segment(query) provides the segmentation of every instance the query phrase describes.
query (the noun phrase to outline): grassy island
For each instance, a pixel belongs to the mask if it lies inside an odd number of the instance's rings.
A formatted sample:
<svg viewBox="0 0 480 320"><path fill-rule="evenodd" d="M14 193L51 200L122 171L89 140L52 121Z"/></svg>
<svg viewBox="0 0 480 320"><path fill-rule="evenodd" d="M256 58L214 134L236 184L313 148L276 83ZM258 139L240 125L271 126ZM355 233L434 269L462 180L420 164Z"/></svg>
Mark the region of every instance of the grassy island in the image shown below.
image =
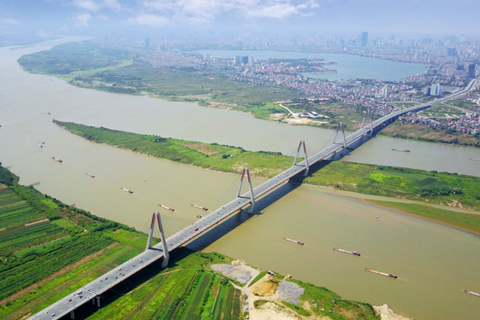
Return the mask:
<svg viewBox="0 0 480 320"><path fill-rule="evenodd" d="M334 161L314 172L299 182L315 185L372 195L377 195L406 200L420 201L431 204L444 205L446 209L452 207L476 210L480 210L480 178L476 177L451 173L410 169L375 165L371 165ZM254 176L269 178L290 167L294 158L278 153L261 151L253 152L237 147L166 138L152 135L144 135L113 130L101 127L99 128L54 120L56 124L75 134L97 143L102 143L168 160L189 164L203 168L224 172L240 173L243 168L248 166ZM447 223L462 229L480 234L480 227L475 215L467 215L468 224L474 227L476 231L466 228L464 221L455 225L455 221L464 219L462 214L453 212L453 218ZM445 224L443 219L434 219L438 215L434 214L428 218ZM429 210L440 210L431 207Z"/></svg>
<svg viewBox="0 0 480 320"><path fill-rule="evenodd" d="M89 282L107 272L143 251L148 235L115 222L97 217L86 211L66 205L56 199L38 192L32 187L27 187L17 184L18 179L0 164L0 271L2 275L0 282L0 319L19 319L35 314L59 299L76 291ZM248 313L243 311L243 307L247 302L242 296L238 282L212 270L211 264L231 264L233 259L217 253L194 252L185 248L179 248L171 253L170 263L166 269L162 269L159 263L154 263L101 296L102 308L98 309L87 303L74 311L77 319L245 319ZM329 290L276 275L276 280L296 283L304 292L299 298L298 304L279 301L268 301L294 314L309 315L337 319L346 319L343 315L348 314L348 319L379 319L370 304L346 300ZM265 278L264 283L271 283Z"/></svg>

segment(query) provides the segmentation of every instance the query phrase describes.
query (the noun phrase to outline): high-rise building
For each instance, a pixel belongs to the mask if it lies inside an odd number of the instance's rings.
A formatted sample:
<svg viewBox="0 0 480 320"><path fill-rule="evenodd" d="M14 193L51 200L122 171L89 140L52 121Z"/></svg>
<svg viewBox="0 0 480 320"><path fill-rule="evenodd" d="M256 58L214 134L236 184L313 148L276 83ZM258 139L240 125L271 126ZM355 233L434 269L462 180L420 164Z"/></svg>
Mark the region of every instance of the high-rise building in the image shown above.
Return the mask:
<svg viewBox="0 0 480 320"><path fill-rule="evenodd" d="M240 65L241 63L241 56L235 56L234 59L234 64L236 65Z"/></svg>
<svg viewBox="0 0 480 320"><path fill-rule="evenodd" d="M388 98L389 94L389 88L386 84L382 89L381 93L383 98Z"/></svg>
<svg viewBox="0 0 480 320"><path fill-rule="evenodd" d="M361 41L361 47L365 47L367 46L368 36L368 32L362 32Z"/></svg>
<svg viewBox="0 0 480 320"><path fill-rule="evenodd" d="M241 59L241 63L244 64L248 64L249 59L248 56L242 56Z"/></svg>
<svg viewBox="0 0 480 320"><path fill-rule="evenodd" d="M475 65L476 67L475 63L468 65L468 76L471 78L475 78L476 74L475 73Z"/></svg>
<svg viewBox="0 0 480 320"><path fill-rule="evenodd" d="M146 38L144 42L144 45L147 49L150 45L150 41L149 38Z"/></svg>
<svg viewBox="0 0 480 320"><path fill-rule="evenodd" d="M203 59L207 61L210 60L210 56L211 57L209 53L204 53L204 55Z"/></svg>
<svg viewBox="0 0 480 320"><path fill-rule="evenodd" d="M254 62L254 60L253 56L249 56L248 59L248 64L249 66L253 66Z"/></svg>
<svg viewBox="0 0 480 320"><path fill-rule="evenodd" d="M430 96L442 96L443 94L443 90L439 84L438 83L436 84L432 84L430 88Z"/></svg>

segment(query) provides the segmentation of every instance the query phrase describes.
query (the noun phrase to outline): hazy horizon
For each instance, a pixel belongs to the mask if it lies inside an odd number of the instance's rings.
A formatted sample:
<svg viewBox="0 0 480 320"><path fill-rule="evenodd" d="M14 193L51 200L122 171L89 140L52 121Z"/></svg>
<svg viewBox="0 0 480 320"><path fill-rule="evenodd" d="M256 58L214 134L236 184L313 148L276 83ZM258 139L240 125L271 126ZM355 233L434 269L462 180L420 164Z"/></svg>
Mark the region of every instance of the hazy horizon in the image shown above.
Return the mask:
<svg viewBox="0 0 480 320"><path fill-rule="evenodd" d="M267 1L249 0L61 0L28 0L8 1L2 0L0 4L0 32L31 32L48 35L58 34L93 35L118 31L147 32L155 33L176 32L212 33L227 32L253 34L279 33L284 34L359 34L364 31L375 34L462 35L478 35L477 29L472 25L480 8L480 2L471 0L448 1L418 0L403 1L399 0L271 0Z"/></svg>

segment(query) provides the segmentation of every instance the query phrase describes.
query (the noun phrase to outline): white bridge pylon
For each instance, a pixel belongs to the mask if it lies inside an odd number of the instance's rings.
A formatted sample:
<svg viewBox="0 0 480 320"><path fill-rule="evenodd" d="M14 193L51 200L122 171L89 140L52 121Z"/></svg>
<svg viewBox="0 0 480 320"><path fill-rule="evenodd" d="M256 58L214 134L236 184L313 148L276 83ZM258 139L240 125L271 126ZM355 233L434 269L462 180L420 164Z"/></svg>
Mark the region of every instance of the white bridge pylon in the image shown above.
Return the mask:
<svg viewBox="0 0 480 320"><path fill-rule="evenodd" d="M343 151L344 153L347 147L346 140L346 136L344 130L344 126L342 122L340 122L337 127L335 135L333 142L333 144L334 144L338 143L336 141L337 135L340 129L343 135L343 145L344 145L342 153Z"/></svg>
<svg viewBox="0 0 480 320"><path fill-rule="evenodd" d="M163 268L167 267L169 259L169 254L163 229L159 212L154 212L152 216L150 231L146 247L146 251L150 249L151 248L153 233L154 232L155 220L157 220L158 225L160 233L163 252L164 254L164 259L161 266Z"/></svg>
<svg viewBox="0 0 480 320"><path fill-rule="evenodd" d="M249 170L248 168L244 168L241 176L240 183L237 195L237 198L240 197L241 190L243 182L244 177L245 175L247 176L250 188L250 191L251 205L248 211L248 213L252 214L255 204L255 198L253 192L253 188L251 179L250 175Z"/></svg>
<svg viewBox="0 0 480 320"><path fill-rule="evenodd" d="M370 135L374 134L373 133L373 129L372 116L372 111L369 109L367 109L366 114L365 112L364 117L362 123L361 128L364 128L364 124L367 116L369 117L370 123Z"/></svg>
<svg viewBox="0 0 480 320"><path fill-rule="evenodd" d="M309 171L308 157L307 155L305 141L300 141L299 146L298 146L296 155L292 166L296 166L297 165L297 161L300 150L302 145L303 145L303 149L305 157L306 170L305 171L304 176L307 176Z"/></svg>

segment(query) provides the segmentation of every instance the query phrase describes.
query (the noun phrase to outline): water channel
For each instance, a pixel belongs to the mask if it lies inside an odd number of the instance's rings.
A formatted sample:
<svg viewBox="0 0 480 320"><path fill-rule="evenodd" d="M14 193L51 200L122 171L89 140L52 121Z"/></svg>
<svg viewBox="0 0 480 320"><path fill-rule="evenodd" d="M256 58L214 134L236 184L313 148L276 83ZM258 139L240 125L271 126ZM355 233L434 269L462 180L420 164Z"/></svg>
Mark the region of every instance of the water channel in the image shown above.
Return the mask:
<svg viewBox="0 0 480 320"><path fill-rule="evenodd" d="M145 231L148 227L151 213L161 203L175 208L175 212L161 211L168 235L192 222L200 212L189 205L193 203L214 209L235 196L239 176L212 172L90 142L69 133L53 124L51 118L130 131L203 141L240 145L247 149L280 151L289 154L302 137L307 140L312 151L328 144L331 131L305 127L297 127L257 120L246 114L199 107L192 104L174 103L149 98L112 94L73 87L56 78L24 73L15 61L23 54L49 48L39 46L15 50L0 47L0 161L20 177L23 184L35 184L40 191L109 219L121 222ZM376 305L387 303L396 311L418 319L471 319L480 315L480 304L478 298L464 294L461 289L480 291L479 255L480 237L342 197L330 190L304 186L296 187L287 184L279 190L284 196L276 202L263 201L252 218L241 224L234 217L218 228L231 231L204 250L215 250L263 268L270 269L331 289L346 298L368 302ZM376 138L357 150L348 158L363 162L380 162L397 166L400 160L408 167L427 167L431 170L464 172L480 175L479 170L463 158L480 157L478 150L382 138ZM364 268L396 273L400 279L393 280L365 272ZM389 159L391 145L412 150L410 159L401 153ZM362 252L359 258L334 252L333 246ZM304 247L284 241L282 236L305 241ZM364 149L377 154L369 161ZM121 191L120 186L134 190L134 195ZM64 159L62 164L52 161L52 155ZM36 147L38 141L46 141L44 149ZM85 176L86 172L97 175L95 179Z"/></svg>

